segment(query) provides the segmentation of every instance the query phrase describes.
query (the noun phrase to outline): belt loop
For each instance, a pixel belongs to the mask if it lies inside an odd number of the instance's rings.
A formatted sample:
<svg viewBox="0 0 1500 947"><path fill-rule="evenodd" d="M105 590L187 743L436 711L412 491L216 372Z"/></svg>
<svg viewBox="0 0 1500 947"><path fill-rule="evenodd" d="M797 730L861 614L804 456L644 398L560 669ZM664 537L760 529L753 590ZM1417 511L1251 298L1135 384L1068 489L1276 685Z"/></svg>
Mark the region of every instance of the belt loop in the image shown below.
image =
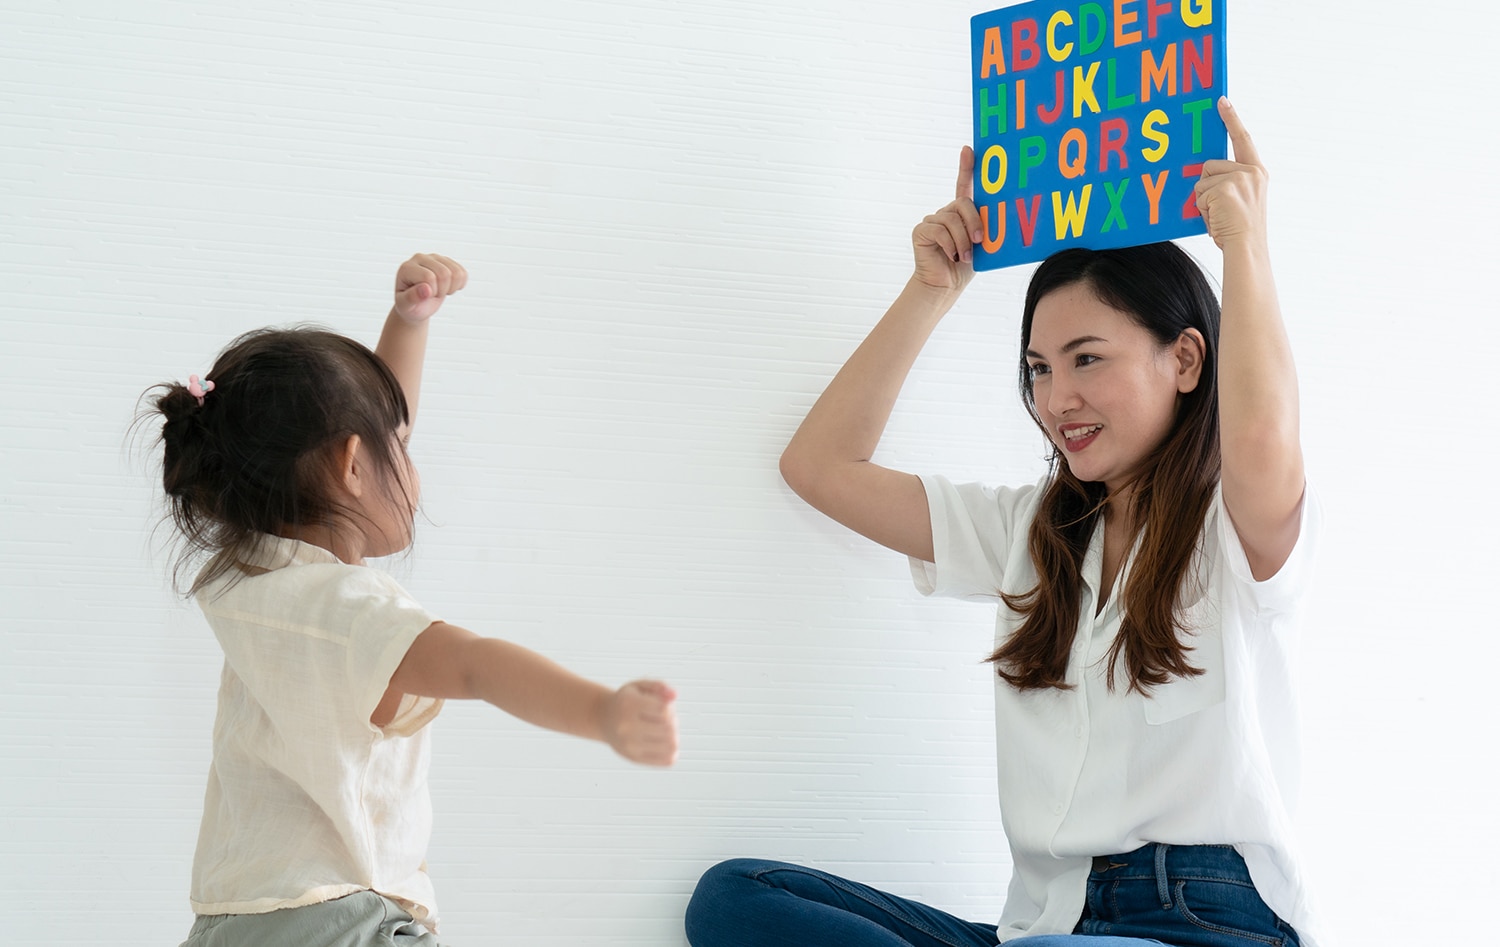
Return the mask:
<svg viewBox="0 0 1500 947"><path fill-rule="evenodd" d="M1170 909L1172 905L1172 899L1169 886L1166 863L1169 845L1157 843L1155 855L1155 872L1159 897L1163 909Z"/></svg>

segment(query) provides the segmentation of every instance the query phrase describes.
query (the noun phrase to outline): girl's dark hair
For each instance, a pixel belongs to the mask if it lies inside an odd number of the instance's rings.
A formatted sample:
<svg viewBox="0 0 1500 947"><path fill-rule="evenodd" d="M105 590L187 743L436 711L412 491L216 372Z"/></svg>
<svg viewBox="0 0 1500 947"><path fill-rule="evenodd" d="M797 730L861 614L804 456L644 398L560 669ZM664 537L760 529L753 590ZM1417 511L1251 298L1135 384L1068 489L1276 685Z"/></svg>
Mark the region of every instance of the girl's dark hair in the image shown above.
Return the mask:
<svg viewBox="0 0 1500 947"><path fill-rule="evenodd" d="M185 572L202 558L211 557L187 589L190 595L224 574L265 535L305 526L337 527L353 515L334 490L340 451L351 435L358 435L381 479L388 485L404 483L398 472L405 448L394 434L409 418L402 387L383 361L359 342L317 328L263 329L243 334L222 351L206 376L215 384L202 403L181 383L164 383L146 391L147 417L161 415L162 480L168 502L168 517L182 538L173 569L174 583L181 589Z"/></svg>
<svg viewBox="0 0 1500 947"><path fill-rule="evenodd" d="M1188 329L1198 329L1206 346L1198 386L1178 399L1176 424L1136 478L1131 535L1142 539L1123 592L1122 626L1109 654L1108 683L1113 688L1122 656L1130 689L1142 693L1173 678L1203 673L1189 662L1179 605L1193 565L1201 526L1219 479L1221 466L1216 365L1221 308L1199 267L1177 246L1166 242L1115 250L1066 249L1046 259L1035 272L1028 289L1023 312L1019 388L1028 411L1046 436L1047 430L1038 413L1027 358L1035 309L1044 296L1067 285L1086 284L1102 302L1128 315L1165 347ZM1048 436L1050 475L1029 533L1029 551L1039 577L1037 586L1022 595L1002 594L1005 604L1024 618L1022 624L990 657L1000 677L1019 689L1066 688L1067 659L1078 626L1084 555L1108 499L1104 483L1079 481Z"/></svg>

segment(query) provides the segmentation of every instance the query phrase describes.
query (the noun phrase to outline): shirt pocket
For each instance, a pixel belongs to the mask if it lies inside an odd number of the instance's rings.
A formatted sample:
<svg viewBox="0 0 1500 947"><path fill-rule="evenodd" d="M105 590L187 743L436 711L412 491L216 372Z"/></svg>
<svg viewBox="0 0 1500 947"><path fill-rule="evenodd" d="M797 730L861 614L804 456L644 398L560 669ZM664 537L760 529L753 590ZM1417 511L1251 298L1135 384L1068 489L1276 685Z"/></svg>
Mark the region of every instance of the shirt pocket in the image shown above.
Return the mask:
<svg viewBox="0 0 1500 947"><path fill-rule="evenodd" d="M1147 723L1153 725L1165 724L1222 704L1225 699L1225 682L1221 623L1217 601L1205 597L1184 609L1185 623L1190 631L1184 637L1191 650L1188 655L1188 663L1203 670L1199 675L1175 678L1152 689L1149 696L1144 700L1144 715Z"/></svg>

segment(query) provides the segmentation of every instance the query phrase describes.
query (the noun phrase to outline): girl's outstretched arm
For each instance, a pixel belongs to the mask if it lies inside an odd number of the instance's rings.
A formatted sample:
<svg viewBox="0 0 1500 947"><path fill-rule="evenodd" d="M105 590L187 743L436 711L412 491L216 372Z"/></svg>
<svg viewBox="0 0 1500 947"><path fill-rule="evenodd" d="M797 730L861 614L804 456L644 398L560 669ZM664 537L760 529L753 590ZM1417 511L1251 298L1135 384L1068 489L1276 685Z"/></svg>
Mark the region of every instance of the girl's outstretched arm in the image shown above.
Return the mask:
<svg viewBox="0 0 1500 947"><path fill-rule="evenodd" d="M481 636L445 622L436 622L417 636L392 678L388 691L370 720L380 726L392 720L403 694L452 699L482 699L520 719L542 727L608 743L619 754L635 762L663 766L673 763L677 755L676 692L659 681L634 681L614 691L579 676L543 656L511 642Z"/></svg>
<svg viewBox="0 0 1500 947"><path fill-rule="evenodd" d="M809 412L782 455L779 467L785 480L809 504L844 525L896 551L930 561L934 552L926 495L918 477L870 462L908 373L937 323L956 301L973 275L972 246L981 236L979 215L972 201L973 151L966 146L961 153L955 200L917 224L912 235L916 271L886 314L844 365Z"/></svg>
<svg viewBox="0 0 1500 947"><path fill-rule="evenodd" d="M401 385L408 404L409 428L415 424L428 331L428 322L449 295L463 289L467 280L466 270L452 259L439 255L418 253L400 265L396 275L394 305L386 321L375 351L391 370Z"/></svg>
<svg viewBox="0 0 1500 947"><path fill-rule="evenodd" d="M1243 123L1227 99L1220 99L1219 110L1229 132L1235 160L1207 161L1196 189L1198 206L1212 237L1224 253L1219 375L1223 497L1256 579L1267 579L1280 570L1297 541L1305 478L1299 426L1298 383L1290 345L1282 320L1268 252L1266 217L1267 172Z"/></svg>

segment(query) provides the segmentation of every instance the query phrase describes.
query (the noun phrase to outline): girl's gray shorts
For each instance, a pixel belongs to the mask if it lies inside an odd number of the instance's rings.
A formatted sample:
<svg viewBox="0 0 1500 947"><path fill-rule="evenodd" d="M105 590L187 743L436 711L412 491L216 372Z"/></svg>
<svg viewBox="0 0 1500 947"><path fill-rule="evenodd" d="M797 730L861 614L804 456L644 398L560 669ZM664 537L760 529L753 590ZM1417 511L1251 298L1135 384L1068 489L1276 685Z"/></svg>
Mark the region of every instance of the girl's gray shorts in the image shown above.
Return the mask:
<svg viewBox="0 0 1500 947"><path fill-rule="evenodd" d="M182 947L345 947L441 947L435 937L395 902L373 892L366 891L325 902L262 914L199 916Z"/></svg>

